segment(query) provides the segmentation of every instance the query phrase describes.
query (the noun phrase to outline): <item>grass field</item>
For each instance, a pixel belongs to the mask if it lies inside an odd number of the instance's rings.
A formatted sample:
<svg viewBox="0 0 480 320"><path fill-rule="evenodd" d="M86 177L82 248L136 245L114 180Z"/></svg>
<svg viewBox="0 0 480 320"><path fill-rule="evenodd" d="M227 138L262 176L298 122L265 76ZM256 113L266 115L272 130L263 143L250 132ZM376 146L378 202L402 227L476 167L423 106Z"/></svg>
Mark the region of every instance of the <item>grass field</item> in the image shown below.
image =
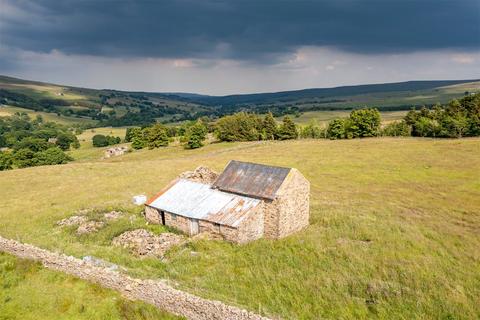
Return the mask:
<svg viewBox="0 0 480 320"><path fill-rule="evenodd" d="M277 315L286 319L342 318L347 319L370 318L397 319L474 319L480 316L480 139L442 140L406 138L374 138L372 139L336 141L322 140L303 140L282 142L216 143L194 151L175 147L153 150L143 150L107 160L85 160L59 166L47 166L0 172L0 235L77 256L93 255L127 267L131 274L142 277L169 279L183 289L208 298L213 298L269 315ZM242 246L216 241L199 240L172 251L164 260L134 258L127 251L110 246L111 239L125 230L145 225L138 210L130 205L132 195L145 193L151 196L178 174L202 164L219 171L232 159L251 161L298 168L311 182L311 225L304 231L279 241L261 240ZM76 210L89 207L104 208L124 208L139 217L133 222L125 219L111 224L94 235L78 237L70 230L62 230L55 226L55 221L73 214ZM61 291L64 286L63 282L46 278L30 285L37 287L50 283ZM84 300L96 302L94 294L86 289ZM163 228L146 226L160 232ZM35 316L26 310L26 318ZM6 306L0 304L0 315Z"/></svg>
<svg viewBox="0 0 480 320"><path fill-rule="evenodd" d="M37 115L41 115L45 121L51 121L67 125L72 125L78 123L96 123L97 121L91 119L72 117L63 116L63 115L59 116L54 113L40 112L28 109L17 107L0 105L0 117L9 116L13 115L17 112L22 112L27 113L33 120Z"/></svg>
<svg viewBox="0 0 480 320"><path fill-rule="evenodd" d="M20 319L24 320L55 319L142 319L146 320L171 319L181 319L158 310L152 306L139 302L132 302L124 299L115 291L104 289L98 286L66 275L61 273L45 269L40 264L30 261L16 258L12 256L0 253L0 313L0 319Z"/></svg>

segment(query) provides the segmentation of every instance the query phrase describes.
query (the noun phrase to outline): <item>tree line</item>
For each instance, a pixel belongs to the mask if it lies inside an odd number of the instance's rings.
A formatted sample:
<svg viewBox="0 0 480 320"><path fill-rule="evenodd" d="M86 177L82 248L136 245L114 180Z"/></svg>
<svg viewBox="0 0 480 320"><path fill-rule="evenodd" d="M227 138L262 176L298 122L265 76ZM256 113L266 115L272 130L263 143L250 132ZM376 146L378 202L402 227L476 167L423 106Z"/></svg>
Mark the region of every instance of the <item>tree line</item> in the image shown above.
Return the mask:
<svg viewBox="0 0 480 320"><path fill-rule="evenodd" d="M0 170L6 170L14 168L20 168L43 165L62 164L74 160L64 151L80 147L79 142L76 136L68 127L52 122L45 122L39 114L33 121L26 113L17 113L12 116L6 117L0 117Z"/></svg>

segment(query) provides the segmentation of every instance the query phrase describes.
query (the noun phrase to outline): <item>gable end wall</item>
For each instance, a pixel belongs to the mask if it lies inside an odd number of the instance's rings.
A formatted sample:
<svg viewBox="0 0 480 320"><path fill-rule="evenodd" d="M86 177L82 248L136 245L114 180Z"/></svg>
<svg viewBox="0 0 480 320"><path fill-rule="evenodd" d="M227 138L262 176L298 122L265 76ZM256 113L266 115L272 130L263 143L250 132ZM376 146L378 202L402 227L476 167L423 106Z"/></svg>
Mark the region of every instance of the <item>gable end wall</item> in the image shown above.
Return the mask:
<svg viewBox="0 0 480 320"><path fill-rule="evenodd" d="M273 201L265 201L265 237L272 239L282 238L300 230L309 225L309 204L310 184L297 169L292 169L279 190L277 194L277 198Z"/></svg>

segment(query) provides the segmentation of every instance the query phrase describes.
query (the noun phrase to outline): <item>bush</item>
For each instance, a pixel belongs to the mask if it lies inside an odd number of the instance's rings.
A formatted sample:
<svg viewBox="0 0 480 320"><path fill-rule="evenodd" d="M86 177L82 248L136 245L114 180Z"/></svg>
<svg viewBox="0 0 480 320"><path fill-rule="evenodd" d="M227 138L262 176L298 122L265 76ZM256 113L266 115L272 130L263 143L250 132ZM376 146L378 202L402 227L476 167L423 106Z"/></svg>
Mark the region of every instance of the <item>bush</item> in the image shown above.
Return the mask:
<svg viewBox="0 0 480 320"><path fill-rule="evenodd" d="M394 136L392 137L401 136L410 136L411 134L411 127L406 123L407 122L403 120L401 121L395 121L390 123L383 128L381 132L382 136Z"/></svg>
<svg viewBox="0 0 480 320"><path fill-rule="evenodd" d="M326 131L325 129L320 127L313 121L312 120L309 124L301 128L300 133L300 137L305 139L309 138L316 139L325 138L326 136Z"/></svg>

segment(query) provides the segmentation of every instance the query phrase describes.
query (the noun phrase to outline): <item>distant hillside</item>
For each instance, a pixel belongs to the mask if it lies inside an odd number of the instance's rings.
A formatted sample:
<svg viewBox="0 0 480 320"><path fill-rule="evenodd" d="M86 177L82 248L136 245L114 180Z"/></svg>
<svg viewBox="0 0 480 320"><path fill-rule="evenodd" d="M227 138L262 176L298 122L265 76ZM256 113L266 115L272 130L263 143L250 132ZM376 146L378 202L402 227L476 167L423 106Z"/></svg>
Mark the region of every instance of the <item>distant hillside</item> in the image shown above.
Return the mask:
<svg viewBox="0 0 480 320"><path fill-rule="evenodd" d="M167 123L195 119L202 116L218 117L222 115L240 111L263 113L270 111L279 116L286 114L297 114L309 111L348 110L366 106L379 108L384 111L407 110L413 107L447 102L452 99L463 96L465 92L480 92L480 80L410 81L406 82L349 86L330 88L319 88L269 93L245 94L222 96L210 96L191 93L167 93L133 92L105 89L100 90L59 85L25 80L0 75L0 104L44 112L55 113L59 116L82 120L94 120L100 125L122 126L147 124L156 121Z"/></svg>
<svg viewBox="0 0 480 320"><path fill-rule="evenodd" d="M442 87L480 81L480 80L440 80L438 81L412 81L393 83L360 85L329 88L317 88L269 93L244 94L221 96L183 96L204 104L213 105L221 105L226 106L244 104L256 104L277 103L290 102L309 98L323 99L337 97L345 97L363 95L367 94L371 95L385 93L421 91L430 90Z"/></svg>
<svg viewBox="0 0 480 320"><path fill-rule="evenodd" d="M191 102L177 96L158 93L130 92L106 89L100 90L67 86L20 79L4 76L0 76L0 104L43 112L56 113L59 117L70 118L77 118L81 123L88 119L93 120L102 125L111 125L115 126L148 124L154 121L171 122L193 119L203 115L212 113L212 108Z"/></svg>

